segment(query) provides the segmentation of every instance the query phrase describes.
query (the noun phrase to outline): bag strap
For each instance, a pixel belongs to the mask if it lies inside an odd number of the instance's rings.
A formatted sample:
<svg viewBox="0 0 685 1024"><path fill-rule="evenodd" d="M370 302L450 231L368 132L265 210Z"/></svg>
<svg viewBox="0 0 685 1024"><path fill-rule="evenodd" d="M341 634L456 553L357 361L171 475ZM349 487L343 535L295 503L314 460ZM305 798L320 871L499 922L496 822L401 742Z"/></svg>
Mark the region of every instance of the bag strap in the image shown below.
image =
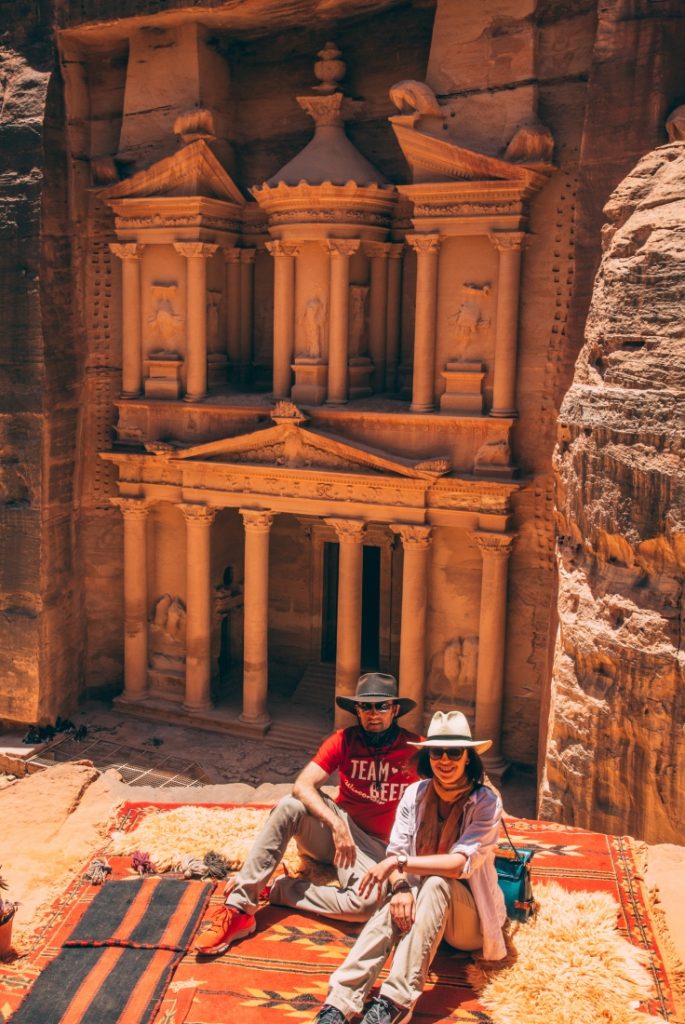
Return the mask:
<svg viewBox="0 0 685 1024"><path fill-rule="evenodd" d="M524 858L519 852L512 840L508 831L504 817L502 816L500 820L500 823L504 829L506 837L511 847L514 852L517 862L522 863L524 862Z"/></svg>

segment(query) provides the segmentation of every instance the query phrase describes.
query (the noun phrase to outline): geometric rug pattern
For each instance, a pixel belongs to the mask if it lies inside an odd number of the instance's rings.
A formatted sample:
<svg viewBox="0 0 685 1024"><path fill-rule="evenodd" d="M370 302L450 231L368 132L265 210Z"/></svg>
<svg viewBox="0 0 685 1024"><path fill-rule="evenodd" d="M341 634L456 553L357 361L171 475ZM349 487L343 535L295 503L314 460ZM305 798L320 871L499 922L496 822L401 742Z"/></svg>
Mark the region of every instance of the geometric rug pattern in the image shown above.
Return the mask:
<svg viewBox="0 0 685 1024"><path fill-rule="evenodd" d="M331 921L283 908L266 906L258 912L258 930L213 961L200 960L190 951L178 963L154 1018L154 1024L212 1024L233 1019L242 1024L309 1024L326 994L329 976L347 954L361 926ZM678 984L673 963L648 898L642 875L642 845L627 837L609 836L548 822L513 819L507 822L513 840L536 850L532 865L533 884L553 880L566 889L610 892L619 905L618 927L622 935L644 952L654 987L652 998L641 1007L647 1014L660 1015L671 1024L676 1022L676 992ZM7 1021L90 906L98 890L80 876L63 893L37 928L25 956L0 964L0 1022ZM469 957L443 944L433 963L427 987L415 1008L413 1020L420 1024L498 1024L486 1012L466 980ZM129 803L123 806L115 829L132 830L143 815L159 813L170 805ZM113 878L131 877L130 858L110 858ZM223 902L221 882L210 899L210 906Z"/></svg>

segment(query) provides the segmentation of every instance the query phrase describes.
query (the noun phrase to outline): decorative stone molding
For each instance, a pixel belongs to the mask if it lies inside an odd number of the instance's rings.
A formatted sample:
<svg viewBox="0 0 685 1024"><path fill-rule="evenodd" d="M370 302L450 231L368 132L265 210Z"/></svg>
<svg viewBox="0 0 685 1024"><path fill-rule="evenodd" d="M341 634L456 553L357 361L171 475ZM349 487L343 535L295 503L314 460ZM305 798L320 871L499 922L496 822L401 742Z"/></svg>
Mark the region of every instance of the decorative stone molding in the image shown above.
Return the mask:
<svg viewBox="0 0 685 1024"><path fill-rule="evenodd" d="M265 242L265 247L274 258L285 257L296 257L299 253L301 249L301 243L291 242L286 242L282 240L273 240L275 241Z"/></svg>
<svg viewBox="0 0 685 1024"><path fill-rule="evenodd" d="M390 243L378 242L364 242L363 251L366 256L371 259L387 259L391 252L392 246Z"/></svg>
<svg viewBox="0 0 685 1024"><path fill-rule="evenodd" d="M112 504L119 508L125 518L130 520L141 519L146 519L154 503L147 499L120 497L113 497L109 499Z"/></svg>
<svg viewBox="0 0 685 1024"><path fill-rule="evenodd" d="M395 260L398 260L402 258L406 247L403 241L399 243L393 243L389 244L388 258Z"/></svg>
<svg viewBox="0 0 685 1024"><path fill-rule="evenodd" d="M326 525L333 527L340 542L355 543L362 544L366 528L366 523L362 521L349 519L337 518L325 518Z"/></svg>
<svg viewBox="0 0 685 1024"><path fill-rule="evenodd" d="M438 255L440 250L442 239L442 235L414 235L408 234L406 237L406 242L417 254L417 256L428 255Z"/></svg>
<svg viewBox="0 0 685 1024"><path fill-rule="evenodd" d="M256 254L256 248L244 248L238 250L240 262L243 264L253 264L255 260Z"/></svg>
<svg viewBox="0 0 685 1024"><path fill-rule="evenodd" d="M423 526L403 524L390 524L390 528L392 532L400 536L403 547L422 548L428 548L432 540L432 527L428 526Z"/></svg>
<svg viewBox="0 0 685 1024"><path fill-rule="evenodd" d="M325 242L327 250L332 257L340 256L347 258L351 256L359 250L361 243L359 239L326 239Z"/></svg>
<svg viewBox="0 0 685 1024"><path fill-rule="evenodd" d="M488 238L495 248L500 252L504 252L512 250L522 250L528 247L534 241L533 236L526 232L520 231L498 231L488 233Z"/></svg>
<svg viewBox="0 0 685 1024"><path fill-rule="evenodd" d="M178 253L188 259L204 258L205 259L211 257L217 252L219 248L218 244L199 242L176 242L173 247Z"/></svg>
<svg viewBox="0 0 685 1024"><path fill-rule="evenodd" d="M244 250L234 247L222 249L222 256L227 264L238 264L241 260L241 254Z"/></svg>
<svg viewBox="0 0 685 1024"><path fill-rule="evenodd" d="M202 523L210 526L215 520L217 509L212 506L188 503L179 503L177 507L182 511L187 523Z"/></svg>
<svg viewBox="0 0 685 1024"><path fill-rule="evenodd" d="M240 508L239 511L243 519L245 529L257 533L269 533L274 519L275 513L270 511Z"/></svg>
<svg viewBox="0 0 685 1024"><path fill-rule="evenodd" d="M115 256L122 260L134 260L139 261L142 257L145 245L140 243L133 242L129 243L109 243L109 249Z"/></svg>
<svg viewBox="0 0 685 1024"><path fill-rule="evenodd" d="M512 549L516 534L510 533L504 534L481 532L469 532L469 537L476 543L483 557L491 557L508 559Z"/></svg>

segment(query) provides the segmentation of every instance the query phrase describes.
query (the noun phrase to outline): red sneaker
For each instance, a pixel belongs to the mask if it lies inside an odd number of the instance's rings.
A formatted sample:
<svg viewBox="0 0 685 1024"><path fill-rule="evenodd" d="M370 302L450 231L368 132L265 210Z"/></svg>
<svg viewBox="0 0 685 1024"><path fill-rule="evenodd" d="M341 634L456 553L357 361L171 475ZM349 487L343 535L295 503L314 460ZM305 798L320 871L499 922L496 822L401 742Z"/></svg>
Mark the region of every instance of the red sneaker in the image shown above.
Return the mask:
<svg viewBox="0 0 685 1024"><path fill-rule="evenodd" d="M194 950L201 955L219 955L225 951L231 943L250 935L255 931L256 925L255 917L232 907L224 905L213 916L203 923L194 945Z"/></svg>

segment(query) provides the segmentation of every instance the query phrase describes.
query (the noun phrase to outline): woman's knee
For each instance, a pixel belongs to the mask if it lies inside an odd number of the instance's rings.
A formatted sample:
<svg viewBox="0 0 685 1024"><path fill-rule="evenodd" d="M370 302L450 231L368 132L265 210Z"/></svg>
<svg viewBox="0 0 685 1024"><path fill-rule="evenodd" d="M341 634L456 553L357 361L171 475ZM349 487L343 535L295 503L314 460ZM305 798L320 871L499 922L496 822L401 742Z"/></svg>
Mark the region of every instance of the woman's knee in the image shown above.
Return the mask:
<svg viewBox="0 0 685 1024"><path fill-rule="evenodd" d="M440 904L446 908L450 904L452 896L452 890L451 879L438 876L428 876L424 880L420 888L417 900L417 906L421 906L424 901Z"/></svg>

